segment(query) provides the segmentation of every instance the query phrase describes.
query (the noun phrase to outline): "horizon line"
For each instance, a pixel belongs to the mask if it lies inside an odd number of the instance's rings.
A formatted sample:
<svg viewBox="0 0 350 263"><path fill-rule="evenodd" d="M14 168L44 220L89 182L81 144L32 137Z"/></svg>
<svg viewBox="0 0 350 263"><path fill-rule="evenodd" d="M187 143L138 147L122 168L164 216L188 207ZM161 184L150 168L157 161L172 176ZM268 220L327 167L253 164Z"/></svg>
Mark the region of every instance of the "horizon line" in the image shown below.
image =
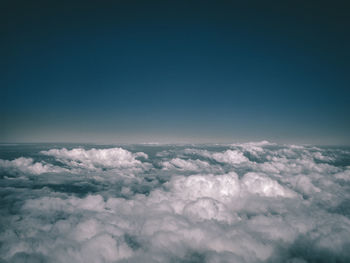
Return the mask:
<svg viewBox="0 0 350 263"><path fill-rule="evenodd" d="M249 141L244 141L222 142L164 142L107 142L83 142L61 141L39 141L27 142L23 141L17 142L0 142L0 146L18 144L23 144L21 145L30 144L76 144L97 145L140 145L145 146L180 145L222 145L222 146L239 144L254 143L261 143L263 142L270 145L289 145L312 146L335 146L350 147L350 144L322 144L302 143L278 142L266 140L253 140Z"/></svg>

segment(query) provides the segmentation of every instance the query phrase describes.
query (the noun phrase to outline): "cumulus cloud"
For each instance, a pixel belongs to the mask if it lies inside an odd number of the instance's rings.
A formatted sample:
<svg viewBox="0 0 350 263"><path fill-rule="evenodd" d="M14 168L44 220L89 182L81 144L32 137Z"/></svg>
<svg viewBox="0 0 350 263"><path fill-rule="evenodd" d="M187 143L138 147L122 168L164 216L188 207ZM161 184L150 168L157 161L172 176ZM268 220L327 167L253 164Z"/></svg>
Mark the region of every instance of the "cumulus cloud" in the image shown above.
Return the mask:
<svg viewBox="0 0 350 263"><path fill-rule="evenodd" d="M258 142L249 142L245 143L231 144L231 147L236 148L238 148L244 151L247 151L253 154L260 153L264 151L264 147L269 146L276 146L276 144L265 140Z"/></svg>
<svg viewBox="0 0 350 263"><path fill-rule="evenodd" d="M334 175L335 178L346 181L350 181L350 166L346 167L346 170L343 171L335 174Z"/></svg>
<svg viewBox="0 0 350 263"><path fill-rule="evenodd" d="M190 154L197 154L200 156L212 159L218 162L232 164L240 164L240 163L249 161L247 157L244 156L242 152L235 150L230 150L230 149L223 152L212 152L207 150L191 149L185 149L185 153Z"/></svg>
<svg viewBox="0 0 350 263"><path fill-rule="evenodd" d="M296 197L297 195L292 191L287 188L282 186L276 181L263 175L255 173L248 173L243 176L242 182L247 190L248 191L255 194L271 197Z"/></svg>
<svg viewBox="0 0 350 263"><path fill-rule="evenodd" d="M27 158L21 157L11 161L7 160L4 160L0 159L0 169L4 170L12 174L23 173L25 173L36 174L36 175L44 173L57 173L66 171L67 170L57 166L55 166L50 164L46 164L41 162L36 162L31 158Z"/></svg>
<svg viewBox="0 0 350 263"><path fill-rule="evenodd" d="M202 171L206 169L210 168L210 164L208 162L202 161L198 159L194 160L186 160L178 158L174 158L169 161L165 161L161 164L165 170L176 169L187 171Z"/></svg>
<svg viewBox="0 0 350 263"><path fill-rule="evenodd" d="M61 149L51 149L47 151L41 151L41 155L42 154L54 157L60 161L70 166L88 169L109 168L122 168L143 167L142 162L138 158L148 159L148 155L142 152L132 153L122 148L97 149L93 148L89 150L86 150L82 148L75 148L71 150L64 148Z"/></svg>
<svg viewBox="0 0 350 263"><path fill-rule="evenodd" d="M247 159L241 152L237 151L228 150L222 153L213 153L211 157L215 160L219 162L235 164L237 164L248 161L248 157Z"/></svg>
<svg viewBox="0 0 350 263"><path fill-rule="evenodd" d="M5 226L0 231L0 255L4 262L257 262L348 262L350 258L349 245L350 228L349 191L349 155L337 149L325 149L308 146L291 146L263 142L222 146L192 146L191 150L183 146L165 146L159 149L147 146L149 152L140 146L139 152L134 153L130 150L120 148L100 149L45 149L38 157L49 158L36 161L31 157L24 157L13 160L2 160L1 194L4 200L1 210L1 221ZM16 171L22 175L43 174L28 182L23 181L18 186L6 176ZM118 175L138 169L134 177L115 180ZM103 175L106 180L96 180ZM91 187L80 187L87 184Z"/></svg>

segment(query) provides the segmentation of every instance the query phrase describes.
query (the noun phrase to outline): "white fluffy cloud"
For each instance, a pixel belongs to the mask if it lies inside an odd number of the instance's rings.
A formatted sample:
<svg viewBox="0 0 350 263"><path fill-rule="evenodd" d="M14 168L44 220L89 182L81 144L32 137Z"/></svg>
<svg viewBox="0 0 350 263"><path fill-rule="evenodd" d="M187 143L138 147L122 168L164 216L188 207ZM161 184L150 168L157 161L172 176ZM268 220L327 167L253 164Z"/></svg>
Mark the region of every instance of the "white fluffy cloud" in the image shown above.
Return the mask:
<svg viewBox="0 0 350 263"><path fill-rule="evenodd" d="M77 148L70 150L64 149L53 149L46 151L42 151L41 154L52 156L65 163L71 166L76 167L91 169L102 168L127 168L141 166L142 162L136 158L142 158L146 159L149 157L144 153L140 152L136 153L132 153L126 150L121 148L99 149L94 149L86 150L82 148Z"/></svg>
<svg viewBox="0 0 350 263"><path fill-rule="evenodd" d="M292 191L287 188L282 186L276 181L266 176L260 174L254 173L248 173L243 176L242 182L245 186L246 190L252 193L264 196L273 197L297 197L297 195Z"/></svg>
<svg viewBox="0 0 350 263"><path fill-rule="evenodd" d="M209 163L207 162L196 159L197 160L186 160L178 158L174 158L169 161L165 161L161 163L161 164L165 170L177 169L187 171L202 171L211 167Z"/></svg>
<svg viewBox="0 0 350 263"><path fill-rule="evenodd" d="M45 157L52 157L56 164L42 161L35 162L29 157L0 162L3 174L1 191L4 201L1 212L1 219L7 227L0 230L0 256L6 262L245 262L348 262L350 258L348 249L350 232L349 187L349 168L348 163L337 165L335 161L344 160L344 154L337 150L329 151L313 147L278 145L266 142L258 143L188 149L184 147L162 148L158 152L134 153L123 148L100 149L50 149L40 152ZM53 173L48 176L37 176L26 186L25 180L18 186L5 176L18 170L22 175ZM112 180L118 175L136 168L140 171L134 177L116 181ZM103 181L96 180L106 169L110 171ZM61 173L54 173L56 168L65 170ZM91 187L84 190L87 183ZM93 175L86 177L87 172ZM74 185L78 185L78 192Z"/></svg>
<svg viewBox="0 0 350 263"><path fill-rule="evenodd" d="M228 150L222 153L213 153L212 156L213 159L219 162L234 164L240 164L240 163L248 161L248 157L247 159L241 152L237 151Z"/></svg>
<svg viewBox="0 0 350 263"><path fill-rule="evenodd" d="M2 169L12 174L21 173L23 173L36 174L36 175L44 173L57 173L66 171L67 170L57 166L55 166L50 164L46 164L41 162L36 162L31 158L27 158L21 157L11 161L7 160L4 160L0 159L0 169Z"/></svg>
<svg viewBox="0 0 350 263"><path fill-rule="evenodd" d="M204 157L212 159L218 162L232 164L240 164L240 163L249 161L249 159L243 155L243 153L239 151L235 150L229 150L231 149L221 152L212 152L207 150L189 149L185 149L185 153L190 154L197 154Z"/></svg>

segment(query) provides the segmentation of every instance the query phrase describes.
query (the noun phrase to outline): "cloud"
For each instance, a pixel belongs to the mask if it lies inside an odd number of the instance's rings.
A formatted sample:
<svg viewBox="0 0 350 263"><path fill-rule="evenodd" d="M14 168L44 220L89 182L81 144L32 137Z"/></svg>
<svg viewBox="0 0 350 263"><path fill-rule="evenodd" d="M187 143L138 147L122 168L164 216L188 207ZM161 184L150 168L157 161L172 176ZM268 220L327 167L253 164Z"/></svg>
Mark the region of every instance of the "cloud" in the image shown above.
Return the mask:
<svg viewBox="0 0 350 263"><path fill-rule="evenodd" d="M46 164L41 162L36 162L31 158L27 158L21 157L11 161L7 160L4 160L0 159L0 169L4 170L10 173L10 174L27 173L33 174L37 175L45 173L58 173L66 171L67 170L50 164Z"/></svg>
<svg viewBox="0 0 350 263"><path fill-rule="evenodd" d="M276 181L263 175L255 173L250 172L250 173L245 174L242 180L242 182L245 187L249 192L260 195L270 197L297 197L296 193L282 186Z"/></svg>
<svg viewBox="0 0 350 263"><path fill-rule="evenodd" d="M350 181L350 166L348 166L347 169L341 172L335 174L334 177L340 180L349 181Z"/></svg>
<svg viewBox="0 0 350 263"><path fill-rule="evenodd" d="M248 161L248 157L247 159L241 152L237 151L228 150L222 153L213 153L211 157L215 160L219 162L234 164L240 164L240 163Z"/></svg>
<svg viewBox="0 0 350 263"><path fill-rule="evenodd" d="M218 162L232 164L240 164L240 163L249 161L247 157L244 156L242 152L235 150L227 150L223 152L211 152L207 150L191 149L185 149L184 153L189 154L197 154L200 156L212 159Z"/></svg>
<svg viewBox="0 0 350 263"><path fill-rule="evenodd" d="M161 163L161 164L165 170L177 169L187 171L202 171L206 169L210 168L210 164L208 162L202 161L198 159L194 160L186 160L178 158L174 158L169 161L165 161Z"/></svg>
<svg viewBox="0 0 350 263"><path fill-rule="evenodd" d="M148 155L142 152L132 153L124 149L120 148L98 149L93 148L89 150L86 150L82 148L75 148L71 150L67 150L65 147L61 149L51 149L47 151L41 151L41 155L42 154L55 157L58 160L72 167L88 169L94 170L92 169L110 168L108 169L117 168L131 168L138 167L140 168L145 166L138 158L148 159Z"/></svg>
<svg viewBox="0 0 350 263"><path fill-rule="evenodd" d="M0 231L0 256L6 262L209 262L348 262L350 258L348 250L350 231L350 212L348 204L350 197L348 189L349 166L344 163L344 152L307 146L278 145L266 142L258 144L219 146L203 146L187 149L183 146L153 148L147 145L148 151L140 146L136 153L120 148L85 150L81 148L67 149L48 149L41 152L36 163L32 157L17 161L2 160L1 194L4 201L1 207L1 220L4 226ZM33 179L17 184L5 176L13 170ZM90 185L85 192L78 192L73 186ZM66 170L62 173L44 174L57 168ZM43 172L42 176L31 176L35 171ZM133 177L121 176L131 173ZM27 168L36 166L41 168Z"/></svg>
<svg viewBox="0 0 350 263"><path fill-rule="evenodd" d="M276 144L265 140L264 141L256 142L251 142L235 144L233 144L229 145L233 148L237 148L250 153L254 155L256 155L259 153L265 152L264 151L264 147L269 146L276 146Z"/></svg>

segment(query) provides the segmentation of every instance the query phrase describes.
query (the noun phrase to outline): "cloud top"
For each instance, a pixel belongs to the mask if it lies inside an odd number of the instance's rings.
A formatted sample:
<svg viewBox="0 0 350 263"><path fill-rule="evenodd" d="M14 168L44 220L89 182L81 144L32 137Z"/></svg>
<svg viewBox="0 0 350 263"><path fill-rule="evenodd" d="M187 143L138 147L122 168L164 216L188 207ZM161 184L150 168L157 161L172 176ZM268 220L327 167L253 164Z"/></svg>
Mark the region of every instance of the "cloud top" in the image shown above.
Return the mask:
<svg viewBox="0 0 350 263"><path fill-rule="evenodd" d="M327 149L310 146L280 145L267 142L213 146L139 146L104 148L50 148L37 151L35 147L30 154L23 152L23 157L0 160L1 181L0 188L3 200L1 208L1 222L7 226L0 229L0 255L4 262L212 262L346 262L350 261L349 244L350 229L349 190L350 154L348 150L332 148Z"/></svg>
<svg viewBox="0 0 350 263"><path fill-rule="evenodd" d="M147 154L141 152L133 153L121 148L97 149L93 148L89 150L86 150L82 148L75 148L71 150L64 148L61 149L51 149L47 151L41 151L41 155L42 154L55 157L56 159L69 165L69 166L89 169L104 168L125 168L138 167L142 165L142 162L136 158L141 158L146 159L148 158Z"/></svg>
<svg viewBox="0 0 350 263"><path fill-rule="evenodd" d="M26 173L38 175L38 174L47 173L57 173L66 171L66 169L50 164L45 163L41 162L36 162L31 158L27 158L22 157L12 160L12 161L0 159L0 169L4 170L12 174L21 173Z"/></svg>

